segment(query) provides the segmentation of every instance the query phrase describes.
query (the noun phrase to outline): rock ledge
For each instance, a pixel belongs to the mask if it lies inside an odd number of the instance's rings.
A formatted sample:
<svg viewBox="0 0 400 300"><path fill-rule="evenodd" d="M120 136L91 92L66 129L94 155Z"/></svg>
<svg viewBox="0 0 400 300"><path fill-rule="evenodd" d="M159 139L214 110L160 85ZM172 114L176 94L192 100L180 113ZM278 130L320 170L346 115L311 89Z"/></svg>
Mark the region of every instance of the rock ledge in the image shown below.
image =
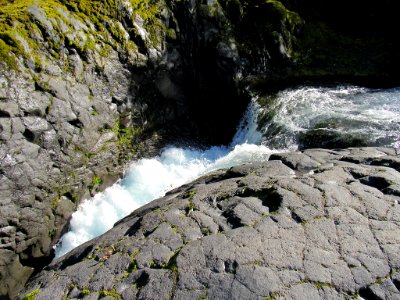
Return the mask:
<svg viewBox="0 0 400 300"><path fill-rule="evenodd" d="M362 297L366 299L400 299L400 154L398 149L376 148L355 148L343 150L312 149L297 153L273 154L268 162L239 166L213 173L170 192L165 196L135 211L103 235L82 245L65 256L52 263L30 281L21 297L34 294L37 299L113 299L344 299Z"/></svg>

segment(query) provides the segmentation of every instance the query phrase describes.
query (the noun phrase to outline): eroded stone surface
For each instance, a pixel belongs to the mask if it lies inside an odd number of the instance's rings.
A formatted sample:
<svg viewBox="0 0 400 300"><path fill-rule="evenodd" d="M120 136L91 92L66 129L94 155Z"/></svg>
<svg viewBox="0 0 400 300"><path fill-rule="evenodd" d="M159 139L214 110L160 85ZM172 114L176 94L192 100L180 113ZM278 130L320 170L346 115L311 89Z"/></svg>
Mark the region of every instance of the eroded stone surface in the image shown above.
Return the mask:
<svg viewBox="0 0 400 300"><path fill-rule="evenodd" d="M113 229L101 236L79 247L50 265L29 282L25 293L37 291L36 299L48 299L49 295L70 298L95 299L112 296L124 299L343 299L362 297L366 299L400 299L399 285L400 271L400 198L387 189L387 185L396 186L400 185L400 173L394 167L400 155L389 149L363 148L331 152L316 149L297 154L274 155L274 159L281 157L286 161L318 161L311 170L309 164L292 164L293 170L276 160L218 171L170 192L163 198L151 202L117 223Z"/></svg>

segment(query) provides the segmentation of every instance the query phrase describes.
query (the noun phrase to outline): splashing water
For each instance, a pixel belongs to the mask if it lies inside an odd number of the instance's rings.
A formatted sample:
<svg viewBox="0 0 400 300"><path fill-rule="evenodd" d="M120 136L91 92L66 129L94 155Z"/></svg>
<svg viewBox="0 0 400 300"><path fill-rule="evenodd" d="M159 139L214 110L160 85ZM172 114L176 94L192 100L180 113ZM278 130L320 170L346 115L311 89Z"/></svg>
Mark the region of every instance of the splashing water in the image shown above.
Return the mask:
<svg viewBox="0 0 400 300"><path fill-rule="evenodd" d="M75 247L103 233L112 227L114 223L127 215L137 208L163 195L169 190L191 181L211 171L245 163L267 160L271 153L298 149L299 134L324 126L339 131L366 134L376 140L380 138L386 141L388 145L400 148L400 89L382 90L371 90L355 87L322 88L305 87L286 90L269 99L264 108L260 107L255 99L250 103L230 146L216 146L203 150L169 146L158 156L151 159L142 159L132 164L125 177L107 189L82 203L72 217L70 224L70 231L63 236L56 248L56 258L61 256ZM265 98L259 98L259 103L265 102ZM273 151L269 148L278 149Z"/></svg>
<svg viewBox="0 0 400 300"><path fill-rule="evenodd" d="M272 152L267 147L260 145L262 135L256 131L257 124L256 119L259 106L252 100L240 124L237 132L230 146L214 146L204 150L181 148L171 146L166 148L161 155L151 159L141 159L131 165L125 177L103 192L96 195L92 198L83 202L72 216L70 224L70 231L63 235L56 249L56 257L60 257L75 247L99 235L112 228L113 224L136 209L152 200L162 196L168 191L212 171L244 163L267 160Z"/></svg>
<svg viewBox="0 0 400 300"><path fill-rule="evenodd" d="M273 96L266 97L260 100L267 106L260 113L264 144L272 148L287 148L295 151L299 146L312 147L318 147L318 143L335 146L334 140L340 148L346 146L346 142L357 142L362 146L387 146L400 147L400 88L388 89L370 89L351 86L340 86L335 88L321 87L304 87L282 91ZM322 140L331 138L333 142L329 144ZM310 141L311 137L315 140Z"/></svg>

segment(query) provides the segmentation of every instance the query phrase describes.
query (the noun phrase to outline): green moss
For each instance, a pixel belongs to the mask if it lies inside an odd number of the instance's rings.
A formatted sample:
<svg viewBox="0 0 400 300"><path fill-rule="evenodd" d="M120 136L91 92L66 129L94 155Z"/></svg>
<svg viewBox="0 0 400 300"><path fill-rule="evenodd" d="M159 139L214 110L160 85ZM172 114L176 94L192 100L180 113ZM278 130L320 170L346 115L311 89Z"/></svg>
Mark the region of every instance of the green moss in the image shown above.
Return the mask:
<svg viewBox="0 0 400 300"><path fill-rule="evenodd" d="M130 256L131 260L132 259L126 271L125 272L123 277L125 278L129 276L129 274L136 272L138 269L137 263L135 259L134 259L136 256L140 251L140 249L136 249Z"/></svg>
<svg viewBox="0 0 400 300"><path fill-rule="evenodd" d="M375 281L376 284L381 284L388 278L386 277L378 277Z"/></svg>
<svg viewBox="0 0 400 300"><path fill-rule="evenodd" d="M40 289L36 289L29 293L24 295L21 299L22 300L33 300L35 299L37 294L40 293Z"/></svg>
<svg viewBox="0 0 400 300"><path fill-rule="evenodd" d="M203 227L202 226L201 231L205 236L206 234L206 236L211 234L211 230L207 227Z"/></svg>
<svg viewBox="0 0 400 300"><path fill-rule="evenodd" d="M140 249L141 248L137 248L130 256L132 258L136 257L137 255L138 253L139 255Z"/></svg>
<svg viewBox="0 0 400 300"><path fill-rule="evenodd" d="M244 265L255 266L260 266L260 267L264 266L264 262L262 261L255 261L248 263L244 264Z"/></svg>
<svg viewBox="0 0 400 300"><path fill-rule="evenodd" d="M49 229L48 235L50 239L53 239L55 237L57 230L58 229L54 228L50 230Z"/></svg>
<svg viewBox="0 0 400 300"><path fill-rule="evenodd" d="M95 40L90 37L87 37L86 41L85 42L85 48L89 50L94 50L96 46L96 44Z"/></svg>
<svg viewBox="0 0 400 300"><path fill-rule="evenodd" d="M203 295L198 298L198 300L206 300L207 298L207 290L206 290Z"/></svg>
<svg viewBox="0 0 400 300"><path fill-rule="evenodd" d="M4 64L12 69L17 69L18 65L15 57L12 52L12 48L7 44L0 38L0 62L3 62Z"/></svg>
<svg viewBox="0 0 400 300"><path fill-rule="evenodd" d="M92 292L88 289L83 289L81 293L80 294L81 297L83 297L90 294Z"/></svg>
<svg viewBox="0 0 400 300"><path fill-rule="evenodd" d="M76 284L71 284L68 286L68 290L70 291L73 290L76 286Z"/></svg>
<svg viewBox="0 0 400 300"><path fill-rule="evenodd" d="M51 205L52 209L56 209L57 208L60 201L61 201L61 197L60 196L56 196L58 197L55 197L53 201L52 200Z"/></svg>
<svg viewBox="0 0 400 300"><path fill-rule="evenodd" d="M106 290L100 291L99 296L101 297L105 297L109 296L115 299L122 299L121 295L116 292L115 289L111 289L113 290Z"/></svg>
<svg viewBox="0 0 400 300"><path fill-rule="evenodd" d="M221 0L233 19L238 21L231 24L234 26L235 38L238 44L238 50L242 56L254 60L254 53L265 53L265 47L270 43L281 43L285 48L286 53L290 56L294 56L293 48L296 41L296 34L298 30L304 23L299 14L286 8L281 1L273 0L240 0L236 1L230 0ZM282 66L278 56L276 60Z"/></svg>
<svg viewBox="0 0 400 300"><path fill-rule="evenodd" d="M149 262L149 267L151 268L155 268L156 264L155 264L154 260L153 260Z"/></svg>
<svg viewBox="0 0 400 300"><path fill-rule="evenodd" d="M88 17L94 23L98 30L104 34L108 30L115 40L121 43L124 43L124 34L116 24L111 20L118 20L120 16L119 17L118 1L114 0L101 1L99 0L76 0L72 1L62 0L71 10L81 15L81 17ZM164 26L159 18L160 6L163 5L163 1L144 0L130 0L129 2L132 6L134 12L132 16L132 20L133 22L138 14L144 21L144 27L150 34L150 39L152 42L153 46L158 45L161 41L161 36L160 31L165 31Z"/></svg>
<svg viewBox="0 0 400 300"><path fill-rule="evenodd" d="M138 269L137 264L135 260L133 260L130 264L127 271L128 273L132 273L136 271Z"/></svg>
<svg viewBox="0 0 400 300"><path fill-rule="evenodd" d="M314 282L314 286L318 289L320 289L324 287L332 287L334 286L330 283Z"/></svg>
<svg viewBox="0 0 400 300"><path fill-rule="evenodd" d="M85 152L84 155L89 161L94 155L94 153L90 152Z"/></svg>
<svg viewBox="0 0 400 300"><path fill-rule="evenodd" d="M140 135L142 131L140 127L133 127L123 128L121 125L121 121L117 120L113 128L111 129L104 130L104 132L112 132L118 137L119 155L119 159L122 160L126 159L130 159L132 154L137 152L141 148L135 144L136 137Z"/></svg>
<svg viewBox="0 0 400 300"><path fill-rule="evenodd" d="M97 51L103 56L107 56L111 47L124 50L130 53L137 52L137 48L132 41L127 42L125 31L117 21L122 22L118 0L108 0L104 1L96 0L16 0L12 1L0 0L0 61L12 69L18 69L16 57L22 58L22 62L33 61L37 68L40 68L43 54L53 61L60 61L60 65L66 62L59 58L64 54L60 50L65 46L76 49L83 59L90 57L89 52ZM144 0L129 0L134 12L131 17L133 23L138 16L143 20L143 26L149 34L149 46L158 47L166 35L166 29L161 21L160 12L165 5L164 1ZM46 25L42 24L31 16L27 11L31 5L35 5L53 28L51 34L41 32L47 32ZM76 25L79 21L86 26L77 30Z"/></svg>
<svg viewBox="0 0 400 300"><path fill-rule="evenodd" d="M77 203L78 199L77 195L74 192L71 188L69 182L70 182L68 178L64 179L66 180L60 181L58 183L58 187L57 187L50 193L54 196L54 200L51 202L51 206L54 210L55 209L57 208L59 203L62 199L62 197L66 197L67 198L74 203Z"/></svg>
<svg viewBox="0 0 400 300"><path fill-rule="evenodd" d="M174 29L167 29L166 33L166 37L170 40L176 40L177 38L177 37L176 33Z"/></svg>
<svg viewBox="0 0 400 300"><path fill-rule="evenodd" d="M197 192L195 190L191 190L191 191L186 192L182 194L182 199L188 199L189 201L192 200L194 196L195 196Z"/></svg>
<svg viewBox="0 0 400 300"><path fill-rule="evenodd" d="M91 182L88 186L88 188L91 193L93 192L97 192L99 189L99 187L103 182L102 178L99 177L95 175L92 178Z"/></svg>
<svg viewBox="0 0 400 300"><path fill-rule="evenodd" d="M92 179L92 184L94 185L98 185L102 184L103 180L99 177L97 176L93 176Z"/></svg>
<svg viewBox="0 0 400 300"><path fill-rule="evenodd" d="M23 58L27 61L33 61L36 68L39 68L41 64L41 55L38 50L43 46L37 41L36 37L40 31L37 24L30 17L26 10L32 5L36 5L42 8L45 8L45 13L50 14L53 18L56 7L63 7L58 2L49 0L35 1L28 1L19 0L15 1L3 1L0 7L0 39L2 40L1 47L3 53L6 51L15 55ZM17 68L17 65L9 58L10 54L5 57L1 54L0 54L10 68ZM55 46L60 46L60 44L56 45L52 45L54 49L60 49ZM57 16L58 20L61 16ZM52 21L53 25L56 23Z"/></svg>
<svg viewBox="0 0 400 300"><path fill-rule="evenodd" d="M110 22L107 23L107 28L110 32L114 39L123 45L127 42L125 36L125 32L118 23Z"/></svg>
<svg viewBox="0 0 400 300"><path fill-rule="evenodd" d="M277 299L277 298L282 296L282 293L278 291L274 291L276 292L272 292L269 296L264 299L267 300L273 300Z"/></svg>
<svg viewBox="0 0 400 300"><path fill-rule="evenodd" d="M180 252L183 246L182 246L176 250L175 251L173 255L172 255L167 263L161 266L162 269L168 269L174 271L172 272L176 272L178 271L176 259Z"/></svg>
<svg viewBox="0 0 400 300"><path fill-rule="evenodd" d="M282 19L286 24L286 25L290 27L288 28L290 32L294 31L295 27L303 23L303 21L301 17L295 12L291 11L284 6L281 2L282 1L272 0L267 0L266 3L271 4L276 11L281 15Z"/></svg>

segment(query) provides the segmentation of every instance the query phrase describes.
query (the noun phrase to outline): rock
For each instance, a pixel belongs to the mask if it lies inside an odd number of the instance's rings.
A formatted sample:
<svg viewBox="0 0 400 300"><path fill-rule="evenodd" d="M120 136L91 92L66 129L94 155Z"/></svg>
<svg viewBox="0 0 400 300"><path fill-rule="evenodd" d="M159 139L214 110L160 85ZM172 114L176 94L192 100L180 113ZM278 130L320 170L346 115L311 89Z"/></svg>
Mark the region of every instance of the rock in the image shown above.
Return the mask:
<svg viewBox="0 0 400 300"><path fill-rule="evenodd" d="M11 290L20 289L20 286L23 285L32 273L34 269L22 265L13 251L12 252L13 247L9 245L8 249L0 249L0 275L2 279L2 283L0 287L0 293L4 295L8 293ZM2 248L7 246L2 241Z"/></svg>
<svg viewBox="0 0 400 300"><path fill-rule="evenodd" d="M5 283L0 290L0 297L14 297L35 268L40 269L50 261L53 254L52 247L65 229L72 213L83 198L110 185L121 176L125 163L151 149L155 154L160 149L165 134L158 129L164 123L165 107L171 110L171 104L160 95L147 95L146 83L150 90L156 90L157 67L149 68L145 62L166 53L162 21L154 15L150 26L159 26L160 30L149 30L150 25L142 20L141 28L147 32L146 39L140 45L140 56L137 45L128 37L134 26L132 22L147 10L139 11L128 3L123 4L113 3L112 8L101 5L94 11L89 11L62 1L57 1L50 4L6 3L0 10L2 15L14 11L22 11L18 14L5 17L11 20L1 29L0 90L0 184L1 188L0 221L0 250L8 251L0 266L0 281ZM5 39L6 33L14 25L18 27L18 35L14 38ZM178 66L182 59L180 54L175 51L174 62ZM123 19L114 19L120 9L124 11ZM146 111L147 102L158 108L151 111ZM103 181L102 185L93 185L96 180ZM8 52L15 54L15 60L10 58ZM150 55L155 48L157 56ZM140 134L147 129L146 136ZM143 67L150 69L144 73ZM157 127L157 140L154 132Z"/></svg>
<svg viewBox="0 0 400 300"><path fill-rule="evenodd" d="M339 148L358 147L367 146L371 143L366 136L355 136L351 134L335 131L323 129L313 129L309 130L305 133L300 134L299 139L299 148L302 149L319 147L324 148L332 149Z"/></svg>
<svg viewBox="0 0 400 300"><path fill-rule="evenodd" d="M390 28L396 28L396 3L390 0L379 6L373 1L364 1L362 6L328 0L327 7L314 0L309 6L296 1L180 1L165 2L161 1L112 1L102 2L94 9L81 3L59 0L43 3L9 1L1 5L0 14L5 21L0 30L0 185L1 189L0 228L15 227L0 245L15 254L0 267L0 281L17 279L20 285L28 276L27 268L41 269L52 257L52 247L66 227L69 218L80 200L94 191L89 189L98 178L103 179L102 189L121 174L125 163L140 156L155 155L167 141L204 141L217 144L229 142L249 98L246 88L249 81L256 87L269 88L313 78L322 79L340 76L390 83L397 79L400 58L396 34L390 34ZM227 209L226 216L217 218L215 211L206 216L193 211L194 220L175 224L189 227L181 235L185 241L196 239L208 230L212 233L235 224L255 224L257 217L253 212L258 209L264 213L278 208L272 203L254 200L270 193L279 199L270 189L239 194ZM318 157L305 152L294 158L278 158L289 167L275 163L256 169L253 177L240 175L241 169L233 170L243 186L267 173L282 177L301 173L308 168L323 167L325 157L345 155L318 151ZM365 163L398 168L398 153L394 150L384 150L392 153L383 160L378 156ZM238 295L249 296L249 290L229 277L215 276L215 281L234 288ZM379 179L365 171L363 183L375 186L387 185L389 176ZM0 292L0 297L13 297L18 291L18 286L11 283ZM296 213L299 218L310 219L316 214L311 205ZM331 10L344 17L347 25L355 31L350 34L341 29L342 18L331 18ZM398 184L390 184L380 190L397 198ZM182 297L204 297L203 291L181 290ZM346 179L342 166L325 172L333 179L336 173ZM121 285L117 288L127 295L135 294L138 288ZM292 191L281 191L298 205L300 201ZM213 293L217 296L224 296L218 286L214 284ZM83 297L111 296L100 291ZM193 222L204 224L202 228L191 227ZM366 160L356 153L352 159ZM177 243L174 238L169 243L175 248ZM235 201L245 198L239 207ZM162 273L162 277L170 279L170 274ZM210 200L216 205L218 196ZM227 217L231 223L222 222Z"/></svg>
<svg viewBox="0 0 400 300"><path fill-rule="evenodd" d="M270 160L279 160L290 168L295 169L301 170L314 169L321 164L319 162L312 159L308 156L305 154L301 153L297 154L291 153L289 154L273 154L270 156Z"/></svg>
<svg viewBox="0 0 400 300"><path fill-rule="evenodd" d="M395 160L399 155L391 156L391 149L373 148L353 148L345 150L333 151L321 149L311 149L304 152L277 154L268 162L245 165L215 172L177 189L137 210L117 223L110 231L82 245L53 262L30 281L20 297L37 290L37 297L47 298L51 290L61 297L86 294L96 299L106 296L128 299L172 298L177 299L199 298L222 299L342 299L360 296L366 298L395 299L400 297L398 286L400 276L397 271L400 265L400 207L395 197L372 178L385 178L396 184L400 179L400 173L393 168L372 165L378 155L380 161ZM319 162L313 165L295 164L290 168L278 161L279 157L288 162L305 161ZM363 163L347 161L362 154Z"/></svg>

